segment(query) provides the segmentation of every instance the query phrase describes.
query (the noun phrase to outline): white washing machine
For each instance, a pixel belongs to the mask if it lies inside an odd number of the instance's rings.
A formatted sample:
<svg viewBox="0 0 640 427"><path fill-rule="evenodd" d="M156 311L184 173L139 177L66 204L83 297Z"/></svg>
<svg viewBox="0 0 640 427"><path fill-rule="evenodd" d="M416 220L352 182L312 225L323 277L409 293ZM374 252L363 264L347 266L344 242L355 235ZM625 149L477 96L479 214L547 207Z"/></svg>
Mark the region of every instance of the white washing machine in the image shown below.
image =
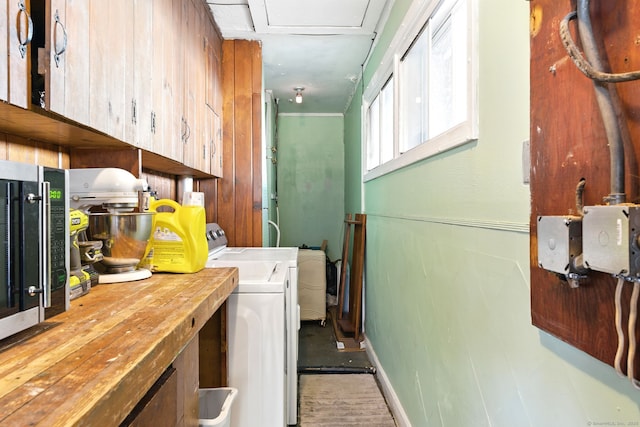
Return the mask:
<svg viewBox="0 0 640 427"><path fill-rule="evenodd" d="M300 321L297 286L298 278L297 256L299 248L251 248L227 247L224 232L217 224L207 224L207 235L209 246L209 259L206 267L238 266L239 270L239 285L230 297L228 306L229 372L229 385L239 389L237 401L232 410L231 423L240 427L297 425L297 380L298 336ZM283 359L267 366L281 348L283 352ZM276 282L281 284L282 290L278 297L270 291L274 291ZM242 387L247 388L247 399L243 400ZM270 354L268 362L263 360L265 351ZM279 412L282 407L282 418L271 410ZM254 339L260 342L262 347L253 344ZM268 330L263 330L256 325L264 325ZM270 415L266 418L260 417L262 413ZM251 320L244 318L251 312ZM269 294L259 290L270 289ZM281 396L279 383L283 386ZM259 373L258 368L267 370Z"/></svg>

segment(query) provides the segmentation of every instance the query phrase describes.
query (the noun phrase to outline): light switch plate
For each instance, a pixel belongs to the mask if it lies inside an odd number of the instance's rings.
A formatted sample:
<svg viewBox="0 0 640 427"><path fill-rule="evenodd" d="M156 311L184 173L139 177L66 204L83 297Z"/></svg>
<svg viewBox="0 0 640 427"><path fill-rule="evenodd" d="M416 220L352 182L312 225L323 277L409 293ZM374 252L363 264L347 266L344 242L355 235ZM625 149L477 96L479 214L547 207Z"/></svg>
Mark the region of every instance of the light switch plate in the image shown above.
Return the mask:
<svg viewBox="0 0 640 427"><path fill-rule="evenodd" d="M522 164L523 184L529 184L530 182L531 161L530 154L530 140L525 140L522 144Z"/></svg>

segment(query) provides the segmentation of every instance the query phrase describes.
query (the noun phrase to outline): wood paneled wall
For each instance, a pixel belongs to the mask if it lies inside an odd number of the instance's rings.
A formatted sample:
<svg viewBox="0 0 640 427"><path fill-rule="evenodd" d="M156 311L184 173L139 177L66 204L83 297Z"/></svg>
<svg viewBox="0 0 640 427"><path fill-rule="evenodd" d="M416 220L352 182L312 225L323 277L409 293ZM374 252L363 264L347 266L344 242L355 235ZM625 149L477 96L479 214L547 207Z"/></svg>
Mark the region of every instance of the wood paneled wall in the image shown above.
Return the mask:
<svg viewBox="0 0 640 427"><path fill-rule="evenodd" d="M8 134L0 133L0 159L59 168L69 168L69 153L68 149L47 143L30 140L17 136Z"/></svg>
<svg viewBox="0 0 640 427"><path fill-rule="evenodd" d="M614 299L616 279L608 274L591 272L578 289L571 288L554 274L538 268L536 216L576 214L575 192L578 181L584 177L586 181L584 200L585 206L603 204L603 197L609 194L609 152L603 124L595 98L593 83L578 70L563 47L559 34L559 21L576 8L575 0L533 0L530 5L531 15L530 35L531 45L530 79L531 103L530 121L531 153L531 314L533 324L608 364L613 365L617 345ZM640 26L640 10L634 2L601 2L591 2L591 19L604 61L613 72L640 70L640 47L637 30ZM628 130L626 189L627 201L638 204L639 178L637 174L637 154L640 149L640 81L610 85L621 99L620 124ZM626 334L632 284L626 283L623 294L623 323ZM575 21L570 24L574 38L579 45ZM640 362L636 361L635 373L640 372ZM622 368L626 371L626 351Z"/></svg>
<svg viewBox="0 0 640 427"><path fill-rule="evenodd" d="M216 221L225 230L230 246L262 246L262 175L261 171L262 149L261 134L262 106L262 68L261 45L258 41L236 40L224 40L223 45L222 70L223 88L223 179L218 180Z"/></svg>

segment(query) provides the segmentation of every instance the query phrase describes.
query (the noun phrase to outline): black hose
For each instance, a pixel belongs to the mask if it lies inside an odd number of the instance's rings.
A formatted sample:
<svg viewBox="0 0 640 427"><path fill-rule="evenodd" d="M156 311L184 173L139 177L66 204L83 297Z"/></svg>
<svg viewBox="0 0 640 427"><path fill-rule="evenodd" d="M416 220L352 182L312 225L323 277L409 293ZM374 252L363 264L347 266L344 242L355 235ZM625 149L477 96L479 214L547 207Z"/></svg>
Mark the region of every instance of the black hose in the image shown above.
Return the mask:
<svg viewBox="0 0 640 427"><path fill-rule="evenodd" d="M320 367L298 367L298 374L376 374L376 368L372 366L370 367L343 367L339 366L335 367L322 366Z"/></svg>
<svg viewBox="0 0 640 427"><path fill-rule="evenodd" d="M560 24L560 35L564 46L573 62L584 75L593 80L610 83L618 83L632 81L640 79L640 71L636 71L621 73L609 73L596 70L581 54L573 39L569 30L569 22L577 18L577 12L573 11L564 17Z"/></svg>

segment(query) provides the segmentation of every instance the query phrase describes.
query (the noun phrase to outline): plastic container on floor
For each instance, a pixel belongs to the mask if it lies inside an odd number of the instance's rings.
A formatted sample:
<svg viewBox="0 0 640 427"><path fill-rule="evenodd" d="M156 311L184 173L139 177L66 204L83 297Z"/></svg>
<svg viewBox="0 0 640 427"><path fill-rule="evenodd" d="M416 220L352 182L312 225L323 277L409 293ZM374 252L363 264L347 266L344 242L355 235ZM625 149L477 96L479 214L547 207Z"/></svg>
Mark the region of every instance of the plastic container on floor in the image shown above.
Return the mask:
<svg viewBox="0 0 640 427"><path fill-rule="evenodd" d="M231 408L234 400L238 392L237 388L228 387L226 388L205 388L199 390L199 427L207 426L226 427L230 426Z"/></svg>

